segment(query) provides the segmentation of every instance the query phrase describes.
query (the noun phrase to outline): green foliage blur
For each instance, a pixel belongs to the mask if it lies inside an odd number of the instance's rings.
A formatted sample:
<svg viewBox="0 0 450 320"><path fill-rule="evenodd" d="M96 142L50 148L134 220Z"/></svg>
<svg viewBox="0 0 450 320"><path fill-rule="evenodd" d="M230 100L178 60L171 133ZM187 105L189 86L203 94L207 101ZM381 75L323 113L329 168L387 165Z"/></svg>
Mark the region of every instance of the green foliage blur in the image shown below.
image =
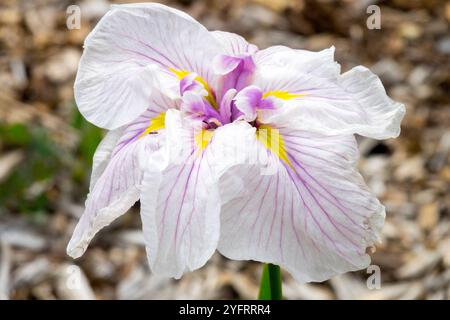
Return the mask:
<svg viewBox="0 0 450 320"><path fill-rule="evenodd" d="M22 160L0 183L0 215L6 212L26 215L34 219L50 214L56 210L58 200L66 187L77 190L74 196L79 196L81 201L86 195L92 163L92 157L103 135L102 130L85 121L74 105L71 122L68 126L72 127L78 135L78 141L75 147L69 147L58 144L44 128L20 123L14 124L0 124L1 155L8 151L19 150L25 155Z"/></svg>

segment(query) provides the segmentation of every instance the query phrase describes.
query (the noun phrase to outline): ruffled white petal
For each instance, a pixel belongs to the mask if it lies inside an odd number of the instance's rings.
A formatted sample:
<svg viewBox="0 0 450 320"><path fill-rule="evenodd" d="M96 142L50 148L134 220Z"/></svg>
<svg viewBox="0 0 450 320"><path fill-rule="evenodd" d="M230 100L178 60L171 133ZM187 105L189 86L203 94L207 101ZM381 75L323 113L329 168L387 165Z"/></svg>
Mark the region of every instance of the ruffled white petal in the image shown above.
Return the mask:
<svg viewBox="0 0 450 320"><path fill-rule="evenodd" d="M75 229L67 248L67 253L72 257L77 258L83 254L91 240L99 230L108 225L117 218L126 212L139 198L139 190L143 175L142 163L147 161L159 147L158 137L154 135L144 137L131 143L125 145L119 149L117 145L113 148L112 140L116 140L116 131L106 137L104 142L100 146L96 154L97 156L98 165L94 168L90 192L86 201L86 208Z"/></svg>
<svg viewBox="0 0 450 320"><path fill-rule="evenodd" d="M75 86L75 97L81 113L91 122L98 126L110 129L114 129L129 123L147 109L153 92L152 88L159 85L161 73L168 78L176 78L172 70L183 70L197 73L210 84L214 82L214 76L209 69L209 63L220 50L220 44L204 27L186 14L159 4L116 5L103 17L85 41L85 49L79 65Z"/></svg>
<svg viewBox="0 0 450 320"><path fill-rule="evenodd" d="M335 48L333 47L317 52L305 50L293 49L283 46L273 46L266 49L258 51L254 57L256 65L261 69L261 72L265 72L266 68L281 68L304 74L314 74L314 76L323 78L336 79L340 73L340 66L334 59Z"/></svg>
<svg viewBox="0 0 450 320"><path fill-rule="evenodd" d="M298 130L280 129L290 164L281 160L256 139L254 129L246 124L234 125L222 142L230 148L237 143L246 143L245 150L251 150L239 164L223 166L221 184L228 201L223 205L221 215L221 235L218 250L230 259L269 262L280 265L291 273L299 282L322 281L340 273L364 268L368 266L370 258L366 253L366 248L371 246L378 240L379 232L384 220L384 208L368 189L360 175L355 168L358 152L354 136L326 136ZM255 162L250 160L255 149L268 156ZM230 188L239 178L237 185L238 190L233 197Z"/></svg>
<svg viewBox="0 0 450 320"><path fill-rule="evenodd" d="M211 34L220 42L223 49L221 53L228 55L237 56L243 54L251 54L255 53L258 49L255 45L249 43L241 36L234 33L227 32L221 31L212 31Z"/></svg>
<svg viewBox="0 0 450 320"><path fill-rule="evenodd" d="M111 158L111 155L117 144L120 139L125 131L124 127L108 132L98 146L93 157L93 166L90 181L90 185L89 190L91 192L97 181L103 173L107 166Z"/></svg>
<svg viewBox="0 0 450 320"><path fill-rule="evenodd" d="M266 123L289 124L302 129L325 134L352 134L356 133L365 136L378 139L396 138L400 132L400 124L405 112L405 108L403 104L395 102L388 97L379 78L365 67L358 66L336 78L336 79L318 76L314 73L304 73L293 70L269 67L259 69L254 79L254 84L260 87L264 92L273 91L282 91L300 95L295 98L287 100L282 108L271 117L261 120Z"/></svg>
<svg viewBox="0 0 450 320"><path fill-rule="evenodd" d="M203 150L197 146L195 136L199 131L198 123L186 123L179 111L171 109L166 114L166 143L168 158L168 166L161 172L150 169L154 166L149 163L145 176L141 196L141 214L149 261L152 271L157 274L178 278L185 272L197 269L204 265L216 249L219 236L219 221L220 203L217 187L208 161L207 148Z"/></svg>

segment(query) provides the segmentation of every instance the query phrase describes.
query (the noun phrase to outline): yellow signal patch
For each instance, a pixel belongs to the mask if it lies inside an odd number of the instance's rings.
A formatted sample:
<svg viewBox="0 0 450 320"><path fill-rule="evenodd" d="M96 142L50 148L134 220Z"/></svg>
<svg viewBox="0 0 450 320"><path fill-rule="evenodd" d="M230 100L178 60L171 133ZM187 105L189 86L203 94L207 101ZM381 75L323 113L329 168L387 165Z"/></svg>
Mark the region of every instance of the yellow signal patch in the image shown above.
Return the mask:
<svg viewBox="0 0 450 320"><path fill-rule="evenodd" d="M206 100L217 110L218 110L218 106L216 101L215 100L211 89L207 83L202 77L198 76L194 79L194 80L198 81L208 93ZM173 68L169 68L169 70L175 74L179 80L181 80L186 76L191 73L191 72L184 70L178 70Z"/></svg>
<svg viewBox="0 0 450 320"><path fill-rule="evenodd" d="M212 139L214 132L213 130L208 130L202 129L197 133L195 134L194 139L196 146L200 149L198 150L203 151Z"/></svg>
<svg viewBox="0 0 450 320"><path fill-rule="evenodd" d="M269 150L274 154L280 159L287 164L293 169L294 168L288 157L287 153L285 149L284 142L283 138L278 129L273 128L267 124L263 124L259 126L256 132L257 139Z"/></svg>
<svg viewBox="0 0 450 320"><path fill-rule="evenodd" d="M289 93L288 91L284 91L279 90L275 91L269 91L263 94L263 98L267 98L267 97L271 96L284 100L288 100L300 97L305 96L305 94L297 94Z"/></svg>
<svg viewBox="0 0 450 320"><path fill-rule="evenodd" d="M165 128L165 112L162 112L155 117L150 120L150 124L149 125L146 129L140 136L141 137L146 135L150 133L150 132L154 132Z"/></svg>

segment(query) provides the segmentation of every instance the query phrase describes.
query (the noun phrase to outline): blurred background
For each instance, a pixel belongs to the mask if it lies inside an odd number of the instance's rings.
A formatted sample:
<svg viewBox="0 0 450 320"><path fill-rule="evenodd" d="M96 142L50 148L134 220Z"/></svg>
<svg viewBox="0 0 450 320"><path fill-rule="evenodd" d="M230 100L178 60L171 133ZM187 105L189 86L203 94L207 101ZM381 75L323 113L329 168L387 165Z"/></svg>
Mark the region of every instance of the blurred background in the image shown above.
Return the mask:
<svg viewBox="0 0 450 320"><path fill-rule="evenodd" d="M85 121L77 111L73 96L73 83L82 49L83 40L111 4L106 0L59 1L47 0L0 0L0 299L253 299L257 297L260 268L259 263L230 261L216 254L206 266L176 281L151 275L146 259L138 210L138 205L95 238L85 255L76 261L65 255L65 248L78 217L82 214L89 181L92 156L104 132ZM287 299L450 299L450 41L450 0L398 0L386 1L364 0L225 0L193 1L162 1L186 11L211 30L217 29L239 33L261 48L277 44L318 51L334 44L337 58L344 71L359 64L367 66L380 76L392 98L406 104L407 113L402 125L402 134L398 139L383 141L360 139L361 159L359 166L370 187L387 207L387 218L383 233L383 242L372 256L374 264L381 269L381 289L371 291L366 284L369 275L366 270L339 276L320 284L297 284L288 274L284 274L284 294ZM66 8L78 4L81 14L81 28L68 30ZM373 3L381 8L381 29L368 29L366 23L371 14L365 11Z"/></svg>

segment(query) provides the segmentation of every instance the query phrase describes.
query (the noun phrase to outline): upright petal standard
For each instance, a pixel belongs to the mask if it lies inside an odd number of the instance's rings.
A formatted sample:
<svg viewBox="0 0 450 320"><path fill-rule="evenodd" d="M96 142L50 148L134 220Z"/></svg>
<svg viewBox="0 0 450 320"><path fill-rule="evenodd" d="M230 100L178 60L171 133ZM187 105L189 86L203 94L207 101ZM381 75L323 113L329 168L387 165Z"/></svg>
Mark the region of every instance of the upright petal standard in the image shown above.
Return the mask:
<svg viewBox="0 0 450 320"><path fill-rule="evenodd" d="M153 273L179 278L186 272L202 267L216 250L234 260L253 260L281 265L300 282L322 281L338 274L367 267L370 262L367 250L378 242L386 211L369 189L356 168L359 153L354 133L381 140L398 136L406 108L388 97L379 78L361 65L343 74L334 59L334 48L313 52L278 46L260 50L238 35L219 31L210 32L186 13L158 4L126 4L112 7L87 38L75 84L75 97L80 112L94 124L110 130L96 151L86 209L75 230L67 249L69 256L78 257L83 254L94 235L140 200L141 216L149 263Z"/></svg>

